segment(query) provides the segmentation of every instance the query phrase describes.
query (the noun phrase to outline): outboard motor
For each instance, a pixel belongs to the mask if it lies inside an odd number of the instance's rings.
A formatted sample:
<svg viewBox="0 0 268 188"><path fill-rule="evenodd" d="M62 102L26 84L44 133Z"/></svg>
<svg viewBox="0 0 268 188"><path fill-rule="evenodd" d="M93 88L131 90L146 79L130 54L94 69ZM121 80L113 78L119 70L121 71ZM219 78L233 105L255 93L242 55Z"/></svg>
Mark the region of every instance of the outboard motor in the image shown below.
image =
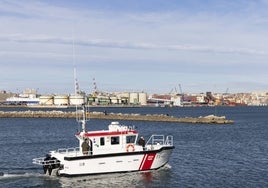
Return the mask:
<svg viewBox="0 0 268 188"><path fill-rule="evenodd" d="M43 166L44 174L51 175L52 175L53 168L54 169L58 169L60 166L60 161L55 158L56 157L51 157L50 153L49 155L48 153L44 159Z"/></svg>

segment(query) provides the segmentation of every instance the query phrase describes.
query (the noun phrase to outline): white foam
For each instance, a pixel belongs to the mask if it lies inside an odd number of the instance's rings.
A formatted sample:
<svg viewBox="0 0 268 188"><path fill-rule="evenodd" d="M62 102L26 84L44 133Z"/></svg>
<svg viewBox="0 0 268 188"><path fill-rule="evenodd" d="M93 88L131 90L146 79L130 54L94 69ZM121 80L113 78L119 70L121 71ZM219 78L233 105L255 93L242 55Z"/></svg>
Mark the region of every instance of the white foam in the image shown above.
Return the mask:
<svg viewBox="0 0 268 188"><path fill-rule="evenodd" d="M26 177L34 177L43 176L43 174L37 173L22 173L18 174L14 173L2 173L0 177L0 179L11 178Z"/></svg>

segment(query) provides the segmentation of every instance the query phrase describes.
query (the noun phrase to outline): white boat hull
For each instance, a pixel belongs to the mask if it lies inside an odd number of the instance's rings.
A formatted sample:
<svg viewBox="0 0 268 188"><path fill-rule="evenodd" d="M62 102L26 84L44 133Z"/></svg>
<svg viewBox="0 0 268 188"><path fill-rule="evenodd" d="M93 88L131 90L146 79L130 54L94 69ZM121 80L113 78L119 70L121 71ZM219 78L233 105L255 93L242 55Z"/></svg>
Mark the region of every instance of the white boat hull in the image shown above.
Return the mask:
<svg viewBox="0 0 268 188"><path fill-rule="evenodd" d="M159 150L155 150L134 152L123 153L111 154L99 155L89 156L69 157L65 157L63 162L61 161L62 168L58 171L58 175L63 176L75 176L88 175L99 174L114 173L125 172L142 171L158 169L165 165L168 161L174 147L170 146L171 147L164 147Z"/></svg>

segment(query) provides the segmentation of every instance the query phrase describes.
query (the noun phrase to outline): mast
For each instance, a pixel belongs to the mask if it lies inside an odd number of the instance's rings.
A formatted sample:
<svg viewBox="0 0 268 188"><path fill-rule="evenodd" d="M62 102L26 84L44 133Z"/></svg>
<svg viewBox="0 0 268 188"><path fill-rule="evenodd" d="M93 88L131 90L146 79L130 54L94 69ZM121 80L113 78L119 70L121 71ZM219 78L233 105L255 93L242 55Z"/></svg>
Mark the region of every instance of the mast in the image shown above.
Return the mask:
<svg viewBox="0 0 268 188"><path fill-rule="evenodd" d="M89 119L89 113L88 109L87 109L85 104L83 104L80 106L80 110L78 110L78 105L76 108L76 119L78 123L81 123L81 128L82 128L81 132L84 133L86 132L86 123Z"/></svg>
<svg viewBox="0 0 268 188"><path fill-rule="evenodd" d="M73 72L74 76L74 93L76 96L79 92L79 87L77 78L76 73L76 64L75 49L74 34L74 30L73 32L72 47L73 59L74 73Z"/></svg>
<svg viewBox="0 0 268 188"><path fill-rule="evenodd" d="M74 89L75 93L74 91L75 95L79 94L79 86L78 81L76 75L76 67L74 67Z"/></svg>
<svg viewBox="0 0 268 188"><path fill-rule="evenodd" d="M82 111L83 115L82 113L83 117L81 121L82 127L82 132L85 133L86 131L86 110L84 105L82 105L82 109L84 109Z"/></svg>

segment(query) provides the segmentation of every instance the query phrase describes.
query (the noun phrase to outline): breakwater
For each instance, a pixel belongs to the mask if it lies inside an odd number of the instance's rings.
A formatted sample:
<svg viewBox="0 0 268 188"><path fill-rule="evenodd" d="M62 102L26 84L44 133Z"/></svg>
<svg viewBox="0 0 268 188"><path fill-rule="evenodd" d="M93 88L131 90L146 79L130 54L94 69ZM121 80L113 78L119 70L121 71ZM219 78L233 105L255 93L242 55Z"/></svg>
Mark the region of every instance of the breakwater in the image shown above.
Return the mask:
<svg viewBox="0 0 268 188"><path fill-rule="evenodd" d="M196 117L178 117L161 114L149 114L145 115L137 114L132 114L112 113L108 113L110 114L99 112L91 112L88 114L91 119L98 119L117 120L121 120L144 121L152 121L167 122L190 123L216 124L233 124L234 122L233 120L229 120L224 117L226 116L216 116L212 115ZM76 118L76 112L68 112L55 110L49 111L33 111L29 110L27 111L0 111L0 118Z"/></svg>

